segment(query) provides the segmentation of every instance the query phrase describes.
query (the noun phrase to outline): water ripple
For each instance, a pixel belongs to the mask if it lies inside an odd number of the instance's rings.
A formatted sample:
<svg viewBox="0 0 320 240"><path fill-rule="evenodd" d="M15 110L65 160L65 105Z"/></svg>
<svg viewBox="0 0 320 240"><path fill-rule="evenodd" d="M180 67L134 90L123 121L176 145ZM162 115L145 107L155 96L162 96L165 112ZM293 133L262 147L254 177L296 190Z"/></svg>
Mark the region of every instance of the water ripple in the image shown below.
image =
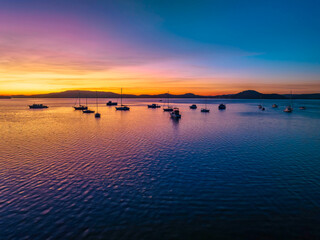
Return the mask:
<svg viewBox="0 0 320 240"><path fill-rule="evenodd" d="M202 114L198 111L192 111L187 107L193 102L201 105L203 100L172 99L173 104L180 107L182 114L181 121L173 121L162 109L150 110L145 107L151 100L127 100L132 107L131 112L118 112L108 107L101 107L101 120L72 110L73 101L66 99L48 99L43 101L51 107L43 111L30 111L25 107L31 99L15 99L4 102L0 101L0 130L1 134L0 149L0 239L201 239L234 239L234 235L241 239L254 239L258 236L268 239L280 238L317 239L320 235L320 199L319 195L320 187L319 175L320 165L319 120L320 116L319 101L303 102L310 111L296 112L289 116L280 111L269 108L263 113L257 110L257 102L228 100L226 111L218 111L217 107L221 100L209 100L210 114ZM285 102L279 101L279 107L285 106Z"/></svg>

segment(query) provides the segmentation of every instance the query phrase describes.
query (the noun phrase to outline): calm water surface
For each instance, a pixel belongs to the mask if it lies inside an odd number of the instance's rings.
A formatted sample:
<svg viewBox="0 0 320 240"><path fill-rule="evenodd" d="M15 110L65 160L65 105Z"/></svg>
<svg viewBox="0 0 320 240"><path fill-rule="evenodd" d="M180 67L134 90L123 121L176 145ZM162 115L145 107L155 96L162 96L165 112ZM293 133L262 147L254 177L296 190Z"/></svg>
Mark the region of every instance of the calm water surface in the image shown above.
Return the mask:
<svg viewBox="0 0 320 240"><path fill-rule="evenodd" d="M174 121L161 109L147 109L146 104L156 101L149 99L126 99L125 102L132 107L129 112L118 112L112 107L105 106L106 99L100 99L101 119L95 119L93 114L86 115L72 109L75 99L13 99L0 101L0 239L203 239L320 239L320 100L296 100L293 114L287 114L282 111L288 102L279 100L263 101L267 111L258 111L256 100L223 100L228 105L226 111L218 111L217 107L221 100L208 100L209 113L200 113L204 100L199 99L172 99L174 106L179 106L183 117L180 121ZM50 108L42 110L28 110L27 105L35 102L47 104ZM198 110L189 110L190 103L198 104ZM300 104L308 107L305 111L297 109ZM270 108L273 103L280 104L278 109ZM95 99L91 99L89 104L94 108Z"/></svg>

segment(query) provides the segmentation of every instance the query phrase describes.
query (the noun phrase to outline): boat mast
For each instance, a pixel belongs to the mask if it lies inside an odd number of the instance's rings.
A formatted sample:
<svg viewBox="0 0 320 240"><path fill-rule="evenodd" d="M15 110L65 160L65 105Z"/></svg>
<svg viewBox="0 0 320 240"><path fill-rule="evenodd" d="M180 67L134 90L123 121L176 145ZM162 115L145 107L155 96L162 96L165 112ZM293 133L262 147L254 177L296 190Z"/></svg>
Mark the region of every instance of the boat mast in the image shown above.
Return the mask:
<svg viewBox="0 0 320 240"><path fill-rule="evenodd" d="M98 113L98 105L97 94L97 90L96 93L96 107Z"/></svg>
<svg viewBox="0 0 320 240"><path fill-rule="evenodd" d="M122 105L122 87L121 89L121 107Z"/></svg>
<svg viewBox="0 0 320 240"><path fill-rule="evenodd" d="M169 90L168 92L168 109L169 107Z"/></svg>
<svg viewBox="0 0 320 240"><path fill-rule="evenodd" d="M80 90L78 93L79 103L79 107L81 105L80 102Z"/></svg>

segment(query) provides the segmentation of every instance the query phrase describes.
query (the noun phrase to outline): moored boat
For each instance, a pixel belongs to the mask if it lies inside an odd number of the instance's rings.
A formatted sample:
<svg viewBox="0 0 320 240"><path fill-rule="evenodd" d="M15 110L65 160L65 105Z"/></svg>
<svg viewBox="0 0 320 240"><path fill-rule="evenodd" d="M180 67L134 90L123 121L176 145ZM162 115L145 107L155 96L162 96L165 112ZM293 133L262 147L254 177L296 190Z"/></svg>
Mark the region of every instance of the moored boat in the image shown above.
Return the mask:
<svg viewBox="0 0 320 240"><path fill-rule="evenodd" d="M115 106L119 104L116 102L109 101L105 104L108 106Z"/></svg>
<svg viewBox="0 0 320 240"><path fill-rule="evenodd" d="M169 104L169 91L167 95L168 96L167 101L167 107L163 107L163 111L168 112L172 112L173 110L173 106L172 108Z"/></svg>
<svg viewBox="0 0 320 240"><path fill-rule="evenodd" d="M81 111L86 110L89 108L86 106L88 104L84 105L81 105L81 102L80 93L79 91L78 98L79 99L77 99L75 104L77 104L78 101L78 105L73 106L74 109L77 110L83 110Z"/></svg>
<svg viewBox="0 0 320 240"><path fill-rule="evenodd" d="M205 112L206 113L210 112L210 110L206 108L202 108L201 111L201 112Z"/></svg>
<svg viewBox="0 0 320 240"><path fill-rule="evenodd" d="M190 109L197 109L197 105L195 104L191 104L193 105L189 106Z"/></svg>
<svg viewBox="0 0 320 240"><path fill-rule="evenodd" d="M98 95L96 91L96 109L95 118L100 118L101 116L101 115L98 111Z"/></svg>
<svg viewBox="0 0 320 240"><path fill-rule="evenodd" d="M123 105L119 107L116 107L116 110L119 110L126 111L131 109L127 106Z"/></svg>
<svg viewBox="0 0 320 240"><path fill-rule="evenodd" d="M305 110L307 108L304 106L300 106L299 109L301 110Z"/></svg>
<svg viewBox="0 0 320 240"><path fill-rule="evenodd" d="M149 107L147 108L160 108L161 106L157 104L152 104L147 106Z"/></svg>
<svg viewBox="0 0 320 240"><path fill-rule="evenodd" d="M289 113L291 113L293 111L292 102L292 92L291 90L290 99L290 105L287 106L284 110L284 112Z"/></svg>
<svg viewBox="0 0 320 240"><path fill-rule="evenodd" d="M226 109L226 105L224 104L220 104L218 107L219 110L225 110Z"/></svg>
<svg viewBox="0 0 320 240"><path fill-rule="evenodd" d="M95 111L88 109L87 110L83 110L83 113L94 113Z"/></svg>
<svg viewBox="0 0 320 240"><path fill-rule="evenodd" d="M28 108L33 109L41 109L48 108L48 106L41 104L33 104L28 106L30 107Z"/></svg>
<svg viewBox="0 0 320 240"><path fill-rule="evenodd" d="M201 111L202 112L206 113L210 112L210 109L207 109L207 98L205 101L205 108L202 108Z"/></svg>
<svg viewBox="0 0 320 240"><path fill-rule="evenodd" d="M174 108L172 112L170 113L171 117L177 119L181 118L181 114L180 113L179 108Z"/></svg>
<svg viewBox="0 0 320 240"><path fill-rule="evenodd" d="M273 104L272 107L273 108L278 108L278 105L277 104Z"/></svg>
<svg viewBox="0 0 320 240"><path fill-rule="evenodd" d="M82 105L78 105L80 106L74 106L74 109L77 110L85 110L89 107Z"/></svg>
<svg viewBox="0 0 320 240"><path fill-rule="evenodd" d="M164 106L163 111L170 112L174 111L173 110L173 108L171 107L165 107Z"/></svg>
<svg viewBox="0 0 320 240"><path fill-rule="evenodd" d="M127 111L131 109L129 107L122 104L122 87L121 89L121 106L120 107L116 107L116 110L125 111Z"/></svg>
<svg viewBox="0 0 320 240"><path fill-rule="evenodd" d="M293 110L294 109L290 106L287 106L284 110L284 112L291 113Z"/></svg>

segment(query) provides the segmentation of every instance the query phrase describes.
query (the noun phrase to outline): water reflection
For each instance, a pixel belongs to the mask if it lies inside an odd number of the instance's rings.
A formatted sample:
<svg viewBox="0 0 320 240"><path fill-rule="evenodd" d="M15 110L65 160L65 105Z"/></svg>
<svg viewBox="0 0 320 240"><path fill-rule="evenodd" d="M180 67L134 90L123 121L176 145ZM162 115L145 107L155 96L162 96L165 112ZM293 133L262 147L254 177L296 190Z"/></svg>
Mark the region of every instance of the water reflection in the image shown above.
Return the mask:
<svg viewBox="0 0 320 240"><path fill-rule="evenodd" d="M173 127L173 130L176 130L174 131L178 130L179 123L181 120L181 118L174 118L170 117Z"/></svg>

